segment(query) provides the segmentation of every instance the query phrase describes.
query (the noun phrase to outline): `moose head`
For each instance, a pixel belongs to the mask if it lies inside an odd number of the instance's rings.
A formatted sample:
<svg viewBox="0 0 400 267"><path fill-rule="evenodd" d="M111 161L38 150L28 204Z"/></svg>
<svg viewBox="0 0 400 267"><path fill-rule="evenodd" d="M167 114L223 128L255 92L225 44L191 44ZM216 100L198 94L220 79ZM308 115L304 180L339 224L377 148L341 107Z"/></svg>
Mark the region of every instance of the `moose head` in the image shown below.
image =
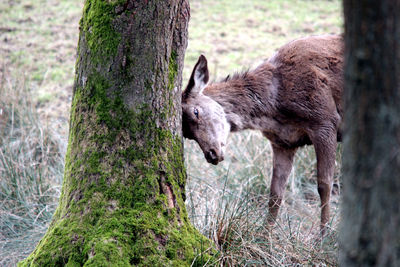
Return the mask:
<svg viewBox="0 0 400 267"><path fill-rule="evenodd" d="M195 140L199 145L203 152L207 161L215 165L224 159L225 144L230 130L230 125L227 120L223 107L218 103L203 93L208 88L207 84L209 79L209 73L207 65L207 59L201 54L192 72L190 79L186 88L182 94L182 119L183 137Z"/></svg>

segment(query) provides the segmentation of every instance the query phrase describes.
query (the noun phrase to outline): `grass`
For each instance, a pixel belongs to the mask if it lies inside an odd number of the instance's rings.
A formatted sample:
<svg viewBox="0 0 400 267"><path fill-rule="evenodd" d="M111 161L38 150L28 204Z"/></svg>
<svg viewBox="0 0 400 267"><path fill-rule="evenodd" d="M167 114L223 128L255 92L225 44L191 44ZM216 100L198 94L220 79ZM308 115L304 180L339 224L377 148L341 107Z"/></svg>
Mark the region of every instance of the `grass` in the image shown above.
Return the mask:
<svg viewBox="0 0 400 267"><path fill-rule="evenodd" d="M81 15L82 0L5 0L0 3L0 138L0 266L14 266L17 261L28 255L45 231L56 206L61 184L73 80L78 32L78 22ZM337 230L340 219L338 205L340 194L340 152L337 161L330 233L321 243L317 242L319 223L319 198L316 184L315 155L312 148L301 149L297 154L276 227L270 232L263 223L266 215L272 162L272 153L268 141L255 131L230 135L225 161L216 166L207 164L197 144L186 140L185 145L186 165L188 170L187 197L187 208L191 221L205 235L214 241L220 252L218 264L228 266L246 265L273 266L337 266ZM342 31L341 1L337 0L275 0L233 1L191 0L191 20L189 26L189 44L185 58L184 83L188 78L199 55L204 54L208 59L212 79L219 79L231 73L245 69L272 55L275 50L292 39L315 34L338 33Z"/></svg>
<svg viewBox="0 0 400 267"><path fill-rule="evenodd" d="M340 33L342 28L341 2L337 0L289 0L285 1L277 0L230 1L224 0L213 1L209 0L191 0L191 19L189 25L189 43L185 59L184 77L189 78L192 69L200 54L204 54L209 59L211 76L215 78L220 75L224 77L228 74L251 66L272 55L275 50L287 42L291 40L309 35L335 33Z"/></svg>
<svg viewBox="0 0 400 267"><path fill-rule="evenodd" d="M22 77L2 76L0 92L0 150L0 266L13 266L20 260L28 255L46 231L53 213L56 208L61 186L63 167L63 156L65 149L59 137L38 120L38 115L33 108L30 93L26 87L27 83Z"/></svg>
<svg viewBox="0 0 400 267"><path fill-rule="evenodd" d="M231 135L229 139L226 160L216 167L204 163L203 155L195 142L186 142L186 151L192 151L190 155L186 153L186 164L188 168L189 178L187 191L188 195L187 203L189 215L197 228L204 234L210 238L219 246L221 253L220 261L227 266L249 265L272 266L284 266L294 264L324 266L337 266L337 231L339 220L339 211L338 207L339 195L335 193L332 199L332 219L329 225L331 231L321 244L317 241L319 237L319 198L316 185L315 156L313 149L308 148L302 149L298 152L286 191L285 201L282 205L276 225L271 232L267 227L266 222L268 197L272 171L272 151L266 140L259 133L247 132L248 133ZM339 178L340 170L340 157L338 157L335 181L336 188L340 188Z"/></svg>
<svg viewBox="0 0 400 267"><path fill-rule="evenodd" d="M50 121L53 127L57 128L59 133L65 136L67 135L70 103L72 95L72 90L78 32L78 23L82 10L81 0L5 0L0 2L0 61L2 66L7 72L26 77L29 81L29 87L32 92L32 96L35 101L35 107L43 121Z"/></svg>

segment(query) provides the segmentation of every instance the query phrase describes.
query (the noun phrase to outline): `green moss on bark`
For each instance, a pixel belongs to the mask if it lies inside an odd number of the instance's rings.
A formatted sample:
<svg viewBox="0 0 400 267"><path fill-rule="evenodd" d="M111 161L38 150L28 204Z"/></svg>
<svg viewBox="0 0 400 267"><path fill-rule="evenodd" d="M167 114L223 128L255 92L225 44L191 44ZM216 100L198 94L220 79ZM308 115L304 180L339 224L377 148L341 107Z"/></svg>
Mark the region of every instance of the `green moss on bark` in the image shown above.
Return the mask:
<svg viewBox="0 0 400 267"><path fill-rule="evenodd" d="M175 51L172 51L169 61L169 71L168 75L169 81L169 89L172 90L174 89L174 86L178 70L178 66L176 60L176 58L177 56Z"/></svg>
<svg viewBox="0 0 400 267"><path fill-rule="evenodd" d="M114 29L113 20L116 7L121 5L124 1L114 1L92 0L86 2L84 7L83 16L80 22L81 29L85 35L87 46L92 56L95 55L92 59L95 64L101 63L106 58L115 55L116 51L121 39L120 34Z"/></svg>

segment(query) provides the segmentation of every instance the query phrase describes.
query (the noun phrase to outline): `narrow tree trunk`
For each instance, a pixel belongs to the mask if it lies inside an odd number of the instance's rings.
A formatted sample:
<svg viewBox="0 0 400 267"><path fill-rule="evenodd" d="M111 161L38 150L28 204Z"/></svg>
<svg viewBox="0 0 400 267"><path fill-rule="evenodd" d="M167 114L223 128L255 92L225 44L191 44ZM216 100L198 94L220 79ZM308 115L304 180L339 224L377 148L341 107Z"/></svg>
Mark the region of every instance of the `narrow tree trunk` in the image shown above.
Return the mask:
<svg viewBox="0 0 400 267"><path fill-rule="evenodd" d="M189 18L189 5L187 0L154 1L142 0L86 0L80 26L80 35L70 124L69 143L66 158L64 181L60 202L48 231L30 256L19 265L24 266L80 266L84 265L99 266L181 266L190 265L194 259L200 265L207 255L197 256L209 243L189 222L184 203L186 174L184 166L181 130L181 76L184 54L187 44L187 26Z"/></svg>
<svg viewBox="0 0 400 267"><path fill-rule="evenodd" d="M384 0L380 1L364 0L344 0L346 53L345 124L345 132L343 158L343 179L344 187L341 238L341 248L340 261L342 266L400 266L400 0Z"/></svg>

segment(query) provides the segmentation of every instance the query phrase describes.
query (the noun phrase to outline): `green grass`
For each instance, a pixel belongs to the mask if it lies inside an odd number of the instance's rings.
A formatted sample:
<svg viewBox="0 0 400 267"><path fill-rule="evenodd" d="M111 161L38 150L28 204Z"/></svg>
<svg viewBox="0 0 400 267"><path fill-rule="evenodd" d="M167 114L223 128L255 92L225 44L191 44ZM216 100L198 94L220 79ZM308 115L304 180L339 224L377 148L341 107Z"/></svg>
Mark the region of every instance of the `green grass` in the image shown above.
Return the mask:
<svg viewBox="0 0 400 267"><path fill-rule="evenodd" d="M67 139L70 103L73 83L79 20L82 12L83 0L6 0L0 2L0 179L0 266L12 266L30 252L46 230L57 202L63 171L63 160ZM260 265L281 266L297 264L304 265L337 266L337 228L340 220L338 207L339 195L334 193L330 235L320 244L315 242L318 236L319 220L319 198L316 185L315 154L312 148L301 149L297 154L277 224L273 231L268 231L264 224L267 208L272 161L272 153L268 141L255 131L230 135L225 161L217 166L208 165L196 143L185 140L186 163L189 176L186 202L191 221L205 235L211 238L220 250L219 262L227 266L248 265ZM313 34L342 33L341 0L256 0L252 1L206 0L192 0L189 30L189 44L185 55L184 86L200 53L208 58L212 81L224 77L228 74L253 66L272 55L280 46L293 39ZM335 190L340 194L340 152L335 175Z"/></svg>
<svg viewBox="0 0 400 267"><path fill-rule="evenodd" d="M0 2L0 63L4 69L11 73L26 77L29 81L29 86L32 90L32 100L39 100L36 104L42 119L49 120L63 135L67 135L70 103L72 88L78 36L78 23L82 10L82 0L6 0ZM43 102L43 98L52 100Z"/></svg>
<svg viewBox="0 0 400 267"><path fill-rule="evenodd" d="M207 0L196 0L191 2L191 18L189 26L189 43L185 59L185 66L184 77L188 78L194 65L200 54L204 54L209 60L212 78L224 77L229 73L249 67L263 59L267 58L272 55L275 50L287 42L291 40L309 35L333 33L340 33L342 28L341 2L337 0L330 1L326 0L291 0L287 1L277 0L234 1L224 0L215 1Z"/></svg>

